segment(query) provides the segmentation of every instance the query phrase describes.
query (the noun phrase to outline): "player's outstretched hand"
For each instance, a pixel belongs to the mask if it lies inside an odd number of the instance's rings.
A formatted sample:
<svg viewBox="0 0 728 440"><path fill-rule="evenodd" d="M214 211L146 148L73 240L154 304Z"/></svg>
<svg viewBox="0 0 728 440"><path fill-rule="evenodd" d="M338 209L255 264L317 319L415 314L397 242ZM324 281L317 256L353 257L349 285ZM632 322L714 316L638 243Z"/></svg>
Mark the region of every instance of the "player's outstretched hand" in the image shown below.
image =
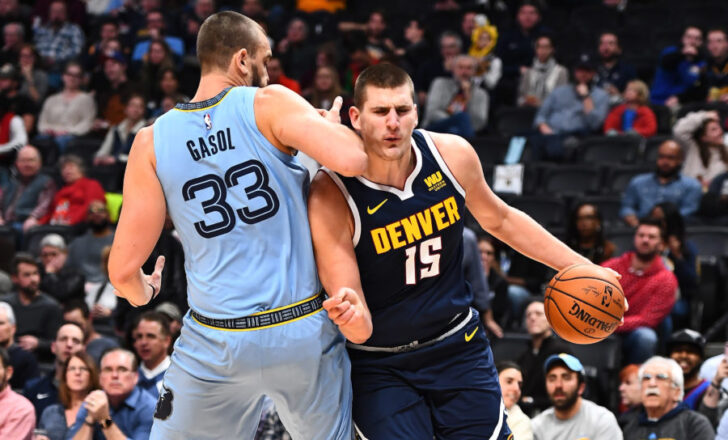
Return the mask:
<svg viewBox="0 0 728 440"><path fill-rule="evenodd" d="M161 289L161 284L162 274L165 263L165 256L159 256L156 261L154 271L149 275L144 274L140 268L140 272L144 286L144 295L145 301L143 302L137 303L128 296L123 294L118 290L114 288L114 295L125 298L134 307L138 307L147 304L157 296Z"/></svg>
<svg viewBox="0 0 728 440"><path fill-rule="evenodd" d="M370 313L355 291L347 287L343 287L335 294L330 296L323 304L324 309L326 310L330 319L336 324L347 339L354 343L363 343L371 336L372 330L372 325Z"/></svg>
<svg viewBox="0 0 728 440"><path fill-rule="evenodd" d="M329 121L339 125L341 122L340 112L343 104L343 99L341 96L337 96L334 100L331 109L327 110L323 109L318 109L319 114Z"/></svg>

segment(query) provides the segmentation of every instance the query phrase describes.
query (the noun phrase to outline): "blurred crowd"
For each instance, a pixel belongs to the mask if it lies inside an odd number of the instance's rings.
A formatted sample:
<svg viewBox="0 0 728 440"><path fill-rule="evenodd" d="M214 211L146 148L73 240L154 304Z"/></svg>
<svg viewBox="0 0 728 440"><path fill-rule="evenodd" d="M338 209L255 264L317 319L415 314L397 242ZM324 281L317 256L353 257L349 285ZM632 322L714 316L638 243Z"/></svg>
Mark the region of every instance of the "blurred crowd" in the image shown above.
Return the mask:
<svg viewBox="0 0 728 440"><path fill-rule="evenodd" d="M596 438L691 437L728 439L727 396L728 364L718 343L727 339L725 311L728 280L728 152L725 131L728 114L728 35L723 27L728 8L722 1L578 0L420 0L356 1L339 0L0 0L0 308L0 438L113 438L116 429L129 438L146 438L172 347L187 309L183 253L170 220L144 269L149 273L158 255L167 257L160 294L147 306L134 308L114 295L106 267L121 204L122 176L135 133L193 94L200 76L195 44L201 22L219 10L235 10L255 19L267 31L274 55L267 65L269 83L287 86L318 108L329 108L337 95L345 99L340 119L347 125L355 79L367 66L384 62L397 63L413 77L421 128L460 135L470 140L481 158L486 179L497 187L501 165L516 166L519 190L499 193L505 200L529 214L591 261L618 270L630 310L615 335L595 346L604 359L553 334L544 315L543 292L554 271L513 251L469 221L478 270L470 274L478 308L490 335L511 426L519 440L560 438L588 427ZM257 439L288 439L271 404L264 412ZM318 164L306 162L313 174Z"/></svg>

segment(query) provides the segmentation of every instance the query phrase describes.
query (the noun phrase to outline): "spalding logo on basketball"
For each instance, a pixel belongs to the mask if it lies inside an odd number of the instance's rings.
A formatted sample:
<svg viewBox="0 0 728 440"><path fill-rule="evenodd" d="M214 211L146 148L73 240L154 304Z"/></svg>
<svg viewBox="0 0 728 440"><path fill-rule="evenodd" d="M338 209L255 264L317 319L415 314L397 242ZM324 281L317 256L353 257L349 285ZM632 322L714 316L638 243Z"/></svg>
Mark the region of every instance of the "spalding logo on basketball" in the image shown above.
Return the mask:
<svg viewBox="0 0 728 440"><path fill-rule="evenodd" d="M546 317L556 333L562 338L573 343L588 344L599 342L615 331L624 315L624 295L620 283L612 273L597 265L580 263L568 267L556 274L550 282L545 292L544 304Z"/></svg>

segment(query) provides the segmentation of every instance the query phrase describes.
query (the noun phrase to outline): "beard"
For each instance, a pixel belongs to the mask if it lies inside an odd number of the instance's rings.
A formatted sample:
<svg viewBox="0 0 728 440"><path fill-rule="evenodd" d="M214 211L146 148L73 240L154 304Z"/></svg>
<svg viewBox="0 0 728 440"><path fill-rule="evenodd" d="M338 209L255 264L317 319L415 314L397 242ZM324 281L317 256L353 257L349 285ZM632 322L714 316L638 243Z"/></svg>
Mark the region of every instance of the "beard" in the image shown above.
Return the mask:
<svg viewBox="0 0 728 440"><path fill-rule="evenodd" d="M109 220L105 220L101 222L95 222L89 223L89 226L92 231L92 232L97 233L103 232L108 226L109 224Z"/></svg>
<svg viewBox="0 0 728 440"><path fill-rule="evenodd" d="M635 255L641 262L646 263L647 263L653 260L658 253L658 251L656 250L652 250L648 252L640 252L640 251L636 249L635 251Z"/></svg>
<svg viewBox="0 0 728 440"><path fill-rule="evenodd" d="M658 177L669 179L676 177L679 173L680 171L680 167L677 167L665 170L661 169L658 167L655 171Z"/></svg>
<svg viewBox="0 0 728 440"><path fill-rule="evenodd" d="M549 396L555 409L560 410L567 410L573 407L577 400L579 396L576 389L571 393L562 390L562 392L565 396L565 399L557 401L553 397Z"/></svg>
<svg viewBox="0 0 728 440"><path fill-rule="evenodd" d="M253 64L251 70L252 74L251 81L251 86L258 87L264 87L268 85L267 82L263 85L262 76L259 71L257 65Z"/></svg>
<svg viewBox="0 0 728 440"><path fill-rule="evenodd" d="M22 287L18 287L19 292L28 297L34 297L38 290L39 285L34 283L32 283L27 286Z"/></svg>

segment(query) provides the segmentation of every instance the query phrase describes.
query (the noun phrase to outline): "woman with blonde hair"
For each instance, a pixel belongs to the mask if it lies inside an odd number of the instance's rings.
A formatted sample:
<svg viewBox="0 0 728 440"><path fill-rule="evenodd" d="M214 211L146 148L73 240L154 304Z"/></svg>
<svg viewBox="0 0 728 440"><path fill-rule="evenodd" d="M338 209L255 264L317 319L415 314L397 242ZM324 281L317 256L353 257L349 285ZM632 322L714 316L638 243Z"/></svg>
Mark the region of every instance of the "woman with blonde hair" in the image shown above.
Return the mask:
<svg viewBox="0 0 728 440"><path fill-rule="evenodd" d="M38 427L46 431L49 440L60 440L73 437L84 424L87 411L82 410L84 400L90 392L99 388L99 373L94 361L86 352L79 352L70 356L63 365L63 371L58 388L58 395L60 402L46 408L41 415ZM96 429L93 436L94 440L103 438L101 431Z"/></svg>
<svg viewBox="0 0 728 440"><path fill-rule="evenodd" d="M647 86L643 81L637 80L633 80L628 83L623 94L623 103L613 108L608 115L604 124L604 130L605 134L636 133L644 137L649 137L654 135L657 131L657 121L654 113L647 104L649 101L649 90Z"/></svg>
<svg viewBox="0 0 728 440"><path fill-rule="evenodd" d="M326 109L330 108L334 100L338 96L342 96L344 101L342 106L341 117L342 123L349 125L348 109L352 104L351 99L346 96L342 88L339 78L339 74L333 66L325 65L321 65L316 69L311 90L306 98L315 108Z"/></svg>

